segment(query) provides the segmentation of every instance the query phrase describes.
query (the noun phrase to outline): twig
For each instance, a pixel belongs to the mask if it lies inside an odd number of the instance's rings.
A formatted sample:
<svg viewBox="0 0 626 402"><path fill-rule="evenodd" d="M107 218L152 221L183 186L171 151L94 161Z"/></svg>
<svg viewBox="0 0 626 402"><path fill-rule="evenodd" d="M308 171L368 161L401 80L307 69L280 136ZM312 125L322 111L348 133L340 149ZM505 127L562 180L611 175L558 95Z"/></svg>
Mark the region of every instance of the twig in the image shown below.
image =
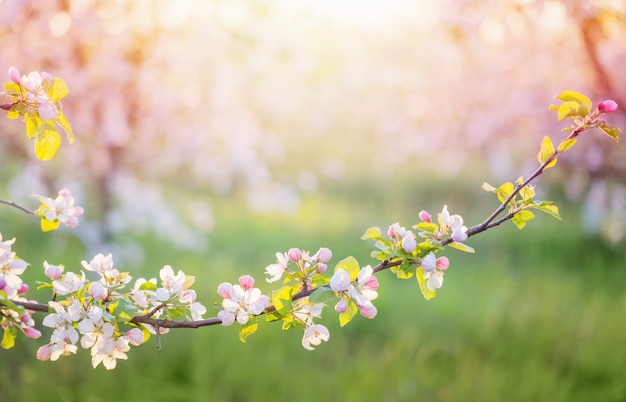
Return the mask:
<svg viewBox="0 0 626 402"><path fill-rule="evenodd" d="M2 203L11 206L20 210L28 214L35 215L35 213L34 211L20 205L19 205L12 201L8 201L6 200L0 199L0 203Z"/></svg>

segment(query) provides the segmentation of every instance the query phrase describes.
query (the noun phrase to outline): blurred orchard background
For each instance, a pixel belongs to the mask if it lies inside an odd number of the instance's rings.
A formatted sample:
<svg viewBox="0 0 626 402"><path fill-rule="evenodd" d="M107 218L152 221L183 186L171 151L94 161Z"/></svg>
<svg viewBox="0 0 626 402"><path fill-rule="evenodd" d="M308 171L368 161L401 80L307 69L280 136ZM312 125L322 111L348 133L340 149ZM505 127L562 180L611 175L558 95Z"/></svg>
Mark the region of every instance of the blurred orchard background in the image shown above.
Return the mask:
<svg viewBox="0 0 626 402"><path fill-rule="evenodd" d="M333 249L333 262L351 254L367 265L371 246L358 239L369 225L414 224L421 208L435 214L446 204L473 226L497 206L495 198L479 189L483 181L498 185L534 171L540 140L546 134L558 143L563 125L548 108L557 93L569 88L587 94L596 103L609 98L626 107L626 0L453 0L439 1L417 0L0 0L0 72L14 65L22 74L41 69L65 79L71 91L63 106L77 139L47 163L35 159L22 122L4 119L0 127L1 198L36 208L31 194L54 195L62 186L70 189L87 211L77 230L41 234L36 220L10 207L0 208L0 231L5 239L17 238L14 250L30 264L31 296L44 302L49 295L34 290L44 260L76 270L97 252L112 252L118 268L150 279L165 263L194 275L200 299L214 317L217 285L249 272L266 292L262 272L278 252L297 247L315 252L321 245ZM154 341L133 350L115 371L92 370L87 350L55 363L37 361L33 353L44 341L20 340L18 348L0 353L2 399L23 401L188 400L242 401L273 400L488 401L494 400L615 401L626 400L626 293L625 254L626 149L599 132L589 132L540 179L539 196L557 201L565 222L541 215L521 233L510 223L469 240L477 255L447 252L452 264L438 298L426 303L414 281L400 282L383 272L376 320L357 319L340 331L331 308L322 322L331 329L331 339L312 353L300 347L301 332L282 333L277 325L265 325L244 344L239 343L235 327L174 331L162 339L163 350L157 352ZM607 118L624 129L626 120L623 110Z"/></svg>

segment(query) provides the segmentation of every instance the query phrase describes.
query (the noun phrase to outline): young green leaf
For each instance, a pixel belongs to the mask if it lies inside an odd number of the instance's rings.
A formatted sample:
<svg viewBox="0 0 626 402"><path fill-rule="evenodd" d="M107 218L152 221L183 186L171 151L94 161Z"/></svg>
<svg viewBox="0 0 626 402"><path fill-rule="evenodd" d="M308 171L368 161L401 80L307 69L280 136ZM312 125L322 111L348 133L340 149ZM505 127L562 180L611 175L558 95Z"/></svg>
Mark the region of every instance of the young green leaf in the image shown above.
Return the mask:
<svg viewBox="0 0 626 402"><path fill-rule="evenodd" d="M456 242L452 242L448 244L449 247L454 248L461 251L469 253L475 253L475 252L474 248L463 243Z"/></svg>
<svg viewBox="0 0 626 402"><path fill-rule="evenodd" d="M257 318L250 318L250 320L245 324L240 327L240 334L239 332L241 342L245 344L247 337L255 333L258 328L258 323L256 319Z"/></svg>
<svg viewBox="0 0 626 402"><path fill-rule="evenodd" d="M351 321L354 317L358 311L356 304L352 301L351 300L347 302L347 310L344 312L339 314L339 318L340 326L343 327Z"/></svg>
<svg viewBox="0 0 626 402"><path fill-rule="evenodd" d="M554 154L555 150L553 145L549 137L545 136L541 144L541 148L537 155L537 158L540 164L542 164L549 160ZM547 169L555 165L557 161L557 159L555 156L546 166Z"/></svg>
<svg viewBox="0 0 626 402"><path fill-rule="evenodd" d="M535 216L531 211L527 210L521 210L512 217L512 221L519 229L523 229L527 222L533 219L534 219Z"/></svg>

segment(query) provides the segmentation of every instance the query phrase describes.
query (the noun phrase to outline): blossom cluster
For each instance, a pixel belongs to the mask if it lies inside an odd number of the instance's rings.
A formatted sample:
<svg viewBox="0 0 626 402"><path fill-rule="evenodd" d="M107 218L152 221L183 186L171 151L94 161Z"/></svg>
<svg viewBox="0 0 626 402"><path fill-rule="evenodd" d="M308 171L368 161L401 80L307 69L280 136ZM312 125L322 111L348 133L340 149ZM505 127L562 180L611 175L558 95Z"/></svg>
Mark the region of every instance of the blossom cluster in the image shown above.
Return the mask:
<svg viewBox="0 0 626 402"><path fill-rule="evenodd" d="M65 132L69 141L73 142L73 133L70 125L62 111L61 99L68 95L69 90L63 79L54 76L46 72L34 71L22 76L16 68L11 67L8 73L10 81L4 84L4 92L0 92L0 95L5 95L9 97L10 103L0 104L0 108L8 111L7 117L14 119L22 117L26 123L27 134L30 139L35 139L35 154L39 159L47 160L53 157L60 144L59 128Z"/></svg>
<svg viewBox="0 0 626 402"><path fill-rule="evenodd" d="M84 213L83 207L75 206L75 200L69 190L65 189L61 189L56 198L45 197L36 195L34 197L42 203L34 213L41 217L41 225L42 231L49 231L57 229L61 223L71 228L75 228L78 224L78 217Z"/></svg>
<svg viewBox="0 0 626 402"><path fill-rule="evenodd" d="M12 308L0 308L0 322L5 334L2 340L2 348L8 348L12 346L18 330L22 331L27 338L36 339L41 336L41 332L34 328L35 323L32 317L32 312L16 305L16 303L29 301L23 296L29 291L29 286L22 282L21 276L29 265L25 261L18 257L12 249L15 239L3 241L0 233L0 306Z"/></svg>
<svg viewBox="0 0 626 402"><path fill-rule="evenodd" d="M187 276L181 270L175 273L171 266L164 266L160 272L160 287L155 278L148 280L139 277L130 293L123 290L133 279L127 272L121 272L114 267L112 255L97 254L90 262L82 261L83 268L96 276L95 280L87 280L87 275L83 270L79 276L73 272L64 273L63 265L54 265L44 262L44 273L52 282L43 286L52 288L54 295L65 297L62 301L49 301L49 305L54 311L45 317L42 324L53 329L50 342L39 349L37 355L40 360L56 360L60 357L69 355L77 352L79 340L82 347L91 350L92 364L95 369L101 362L107 370L115 368L117 359L126 359L131 345L140 345L156 330L153 326L144 324L140 326L129 322L135 315L146 315L156 318L169 313L187 313L193 321L200 319L207 309L196 300L196 293L189 288L193 282L193 277ZM158 333L167 332L162 327ZM130 328L123 330L124 325Z"/></svg>

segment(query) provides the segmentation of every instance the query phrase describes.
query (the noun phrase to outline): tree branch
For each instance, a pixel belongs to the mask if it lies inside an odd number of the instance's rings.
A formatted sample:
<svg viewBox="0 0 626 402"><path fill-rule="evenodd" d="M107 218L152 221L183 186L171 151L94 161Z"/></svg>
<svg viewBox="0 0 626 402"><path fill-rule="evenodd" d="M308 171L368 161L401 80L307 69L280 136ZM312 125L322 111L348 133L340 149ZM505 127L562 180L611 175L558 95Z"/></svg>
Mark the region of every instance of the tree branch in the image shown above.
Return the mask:
<svg viewBox="0 0 626 402"><path fill-rule="evenodd" d="M28 214L35 215L35 213L34 211L20 205L19 205L12 201L8 201L6 200L0 199L0 203L2 203L11 206L20 210Z"/></svg>

